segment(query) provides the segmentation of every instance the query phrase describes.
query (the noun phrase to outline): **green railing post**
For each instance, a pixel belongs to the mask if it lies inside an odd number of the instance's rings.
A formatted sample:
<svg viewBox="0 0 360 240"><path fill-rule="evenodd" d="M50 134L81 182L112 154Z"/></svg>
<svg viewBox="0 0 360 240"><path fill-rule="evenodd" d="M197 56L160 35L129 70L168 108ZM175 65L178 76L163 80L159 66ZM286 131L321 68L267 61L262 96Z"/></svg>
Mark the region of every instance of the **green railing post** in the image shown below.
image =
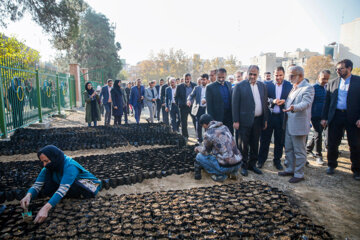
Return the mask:
<svg viewBox="0 0 360 240"><path fill-rule="evenodd" d="M68 85L69 87L68 86L69 94L69 101L70 109L72 109L72 92L71 83L71 79L69 74L67 74Z"/></svg>
<svg viewBox="0 0 360 240"><path fill-rule="evenodd" d="M38 108L39 122L42 123L43 121L42 116L41 99L40 83L39 76L39 72L37 68L36 71L36 84L38 100Z"/></svg>
<svg viewBox="0 0 360 240"><path fill-rule="evenodd" d="M4 101L3 88L2 79L0 74L0 128L3 133L2 138L7 138L8 134L7 133L6 124L5 107Z"/></svg>
<svg viewBox="0 0 360 240"><path fill-rule="evenodd" d="M56 75L56 81L57 95L58 109L58 113L60 116L61 112L61 103L60 92L61 94L59 86L59 81L58 72Z"/></svg>
<svg viewBox="0 0 360 240"><path fill-rule="evenodd" d="M105 78L104 74L105 76L104 71L103 69L102 72L102 85L103 87L105 83L105 79L103 78Z"/></svg>

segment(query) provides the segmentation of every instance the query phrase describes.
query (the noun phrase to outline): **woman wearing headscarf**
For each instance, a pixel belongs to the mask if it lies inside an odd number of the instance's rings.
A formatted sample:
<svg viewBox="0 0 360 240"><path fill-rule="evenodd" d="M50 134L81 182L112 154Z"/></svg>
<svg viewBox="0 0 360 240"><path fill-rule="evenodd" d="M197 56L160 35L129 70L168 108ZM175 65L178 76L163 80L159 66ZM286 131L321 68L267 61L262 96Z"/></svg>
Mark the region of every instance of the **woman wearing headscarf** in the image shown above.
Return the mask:
<svg viewBox="0 0 360 240"><path fill-rule="evenodd" d="M116 80L114 83L114 86L111 91L111 96L113 107L113 115L115 119L114 121L114 125L121 125L121 119L123 114L124 100L124 95L122 91L121 92L120 84L121 84L120 80Z"/></svg>
<svg viewBox="0 0 360 240"><path fill-rule="evenodd" d="M35 218L34 223L41 223L47 218L49 210L55 206L65 195L71 198L94 198L101 188L101 181L99 180L92 174L81 166L78 162L67 156L58 148L52 145L48 145L40 150L37 154L42 166L43 167L34 184L29 190L24 198L20 201L21 207L27 210L31 200L36 198L40 192L46 196L51 197L49 201L42 207Z"/></svg>
<svg viewBox="0 0 360 240"><path fill-rule="evenodd" d="M99 95L97 95L92 86L91 82L87 82L85 85L85 91L83 92L85 103L85 110L86 114L85 119L88 124L89 128L91 126L91 122L94 122L94 126L96 126L98 121L102 120L101 119L99 101Z"/></svg>

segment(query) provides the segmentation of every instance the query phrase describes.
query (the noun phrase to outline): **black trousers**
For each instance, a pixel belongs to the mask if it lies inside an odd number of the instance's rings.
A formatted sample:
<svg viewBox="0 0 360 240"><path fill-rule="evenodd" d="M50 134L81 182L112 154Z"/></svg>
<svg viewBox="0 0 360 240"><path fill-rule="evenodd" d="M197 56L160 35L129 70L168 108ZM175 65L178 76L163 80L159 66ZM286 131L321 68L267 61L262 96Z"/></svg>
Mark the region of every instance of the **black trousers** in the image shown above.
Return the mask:
<svg viewBox="0 0 360 240"><path fill-rule="evenodd" d="M243 157L243 168L246 169L253 167L256 164L258 157L259 138L260 136L263 124L263 117L261 116L259 117L255 117L254 120L253 125L250 127L242 127L240 123L239 132L239 139L238 141L239 145L239 149Z"/></svg>
<svg viewBox="0 0 360 240"><path fill-rule="evenodd" d="M122 115L118 115L120 116L114 116L114 125L121 125L121 121Z"/></svg>
<svg viewBox="0 0 360 240"><path fill-rule="evenodd" d="M169 125L169 113L165 111L165 106L160 107L162 108L162 110L163 122L167 125Z"/></svg>
<svg viewBox="0 0 360 240"><path fill-rule="evenodd" d="M158 120L159 122L160 120L160 115L161 107L161 103L160 99L156 99L156 110L155 115L157 116L155 116Z"/></svg>
<svg viewBox="0 0 360 240"><path fill-rule="evenodd" d="M171 123L172 129L174 132L178 132L179 131L180 121L180 117L179 110L178 106L174 103L173 102L170 110Z"/></svg>
<svg viewBox="0 0 360 240"><path fill-rule="evenodd" d="M198 142L202 143L201 142L203 141L202 134L202 127L199 123L200 118L204 113L205 115L206 109L206 107L199 107L198 111L196 115L196 122L197 138Z"/></svg>
<svg viewBox="0 0 360 240"><path fill-rule="evenodd" d="M234 135L233 123L232 118L232 114L230 109L224 109L224 114L223 121L222 121L225 126L227 126L232 135Z"/></svg>
<svg viewBox="0 0 360 240"><path fill-rule="evenodd" d="M123 114L124 116L125 124L128 124L128 114L129 108L128 110L129 106L127 104L124 108Z"/></svg>
<svg viewBox="0 0 360 240"><path fill-rule="evenodd" d="M258 158L258 162L263 164L267 160L269 151L269 148L271 140L272 135L274 132L274 157L273 161L276 165L277 164L281 163L281 158L283 154L284 142L283 118L283 117L281 113L277 114L276 113L272 113L269 118L268 124L266 129L261 132L260 142L260 146Z"/></svg>
<svg viewBox="0 0 360 240"><path fill-rule="evenodd" d="M188 132L187 126L188 116L189 115L191 116L192 120L195 129L196 131L196 121L195 116L191 115L191 107L185 106L181 106L180 109L180 116L182 132L182 135L187 138L189 137Z"/></svg>
<svg viewBox="0 0 360 240"><path fill-rule="evenodd" d="M317 157L322 157L322 138L323 128L321 125L321 119L320 117L318 118L312 118L311 121L314 131L313 135L310 140L307 144L307 151L313 151L314 147L315 147Z"/></svg>
<svg viewBox="0 0 360 240"><path fill-rule="evenodd" d="M346 130L347 138L350 149L350 159L352 163L351 170L354 172L360 172L360 130L354 123L350 123L347 119L347 113L337 110L332 121L330 122L328 132L328 150L327 154L328 162L328 166L335 168L338 166L337 160L339 152L338 148L341 142L342 136L343 138L344 129Z"/></svg>

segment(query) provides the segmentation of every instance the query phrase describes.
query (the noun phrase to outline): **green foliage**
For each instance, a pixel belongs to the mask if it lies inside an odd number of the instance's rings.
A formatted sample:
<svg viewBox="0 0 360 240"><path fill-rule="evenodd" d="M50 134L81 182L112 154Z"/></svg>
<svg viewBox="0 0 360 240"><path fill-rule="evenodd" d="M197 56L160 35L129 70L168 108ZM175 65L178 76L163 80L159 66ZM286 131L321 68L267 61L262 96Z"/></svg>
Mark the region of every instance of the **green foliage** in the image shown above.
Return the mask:
<svg viewBox="0 0 360 240"><path fill-rule="evenodd" d="M78 23L79 25L80 14L87 8L87 4L82 0L60 0L62 1L54 0L2 0L0 7L0 26L6 27L9 21L16 21L21 19L25 13L29 13L34 21L42 27L45 32L51 34L53 38L54 46L58 49L68 49L71 45L78 35L79 30Z"/></svg>
<svg viewBox="0 0 360 240"><path fill-rule="evenodd" d="M4 57L8 59L10 58L13 59L17 59L21 60L22 65L25 69L29 67L29 66L33 66L36 64L35 63L39 62L40 57L39 52L26 46L23 42L19 41L14 37L7 37L1 33L0 34L0 56Z"/></svg>
<svg viewBox="0 0 360 240"><path fill-rule="evenodd" d="M62 56L58 57L57 62L60 65L65 62L79 63L82 68L88 68L89 70L98 69L103 69L105 74L105 78L115 78L121 69L121 61L118 52L121 48L121 44L115 41L115 27L110 24L108 18L102 14L96 12L89 8L81 19L79 36L72 47Z"/></svg>

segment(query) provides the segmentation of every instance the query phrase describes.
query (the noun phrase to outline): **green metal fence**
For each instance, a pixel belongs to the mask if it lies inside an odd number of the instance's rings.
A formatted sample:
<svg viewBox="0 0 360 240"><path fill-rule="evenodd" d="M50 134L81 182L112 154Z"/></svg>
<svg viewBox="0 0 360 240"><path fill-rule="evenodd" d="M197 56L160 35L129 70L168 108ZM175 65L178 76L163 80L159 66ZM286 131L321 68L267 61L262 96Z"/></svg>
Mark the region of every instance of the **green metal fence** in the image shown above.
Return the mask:
<svg viewBox="0 0 360 240"><path fill-rule="evenodd" d="M28 66L18 59L7 58L3 57L0 61L0 136L4 138L11 132L17 129L38 121L42 122L43 116L47 117L49 115L57 112L60 113L61 109L72 108L75 104L75 82L74 77L63 73L58 73L45 69L35 69L35 67Z"/></svg>
<svg viewBox="0 0 360 240"><path fill-rule="evenodd" d="M105 78L105 74L103 69L92 69L94 70L90 70L86 73L80 75L81 90L82 102L83 107L85 104L83 93L85 90L85 83L89 80L92 84L94 90L96 91L97 87L100 86L100 87L104 86L105 82L106 82Z"/></svg>

